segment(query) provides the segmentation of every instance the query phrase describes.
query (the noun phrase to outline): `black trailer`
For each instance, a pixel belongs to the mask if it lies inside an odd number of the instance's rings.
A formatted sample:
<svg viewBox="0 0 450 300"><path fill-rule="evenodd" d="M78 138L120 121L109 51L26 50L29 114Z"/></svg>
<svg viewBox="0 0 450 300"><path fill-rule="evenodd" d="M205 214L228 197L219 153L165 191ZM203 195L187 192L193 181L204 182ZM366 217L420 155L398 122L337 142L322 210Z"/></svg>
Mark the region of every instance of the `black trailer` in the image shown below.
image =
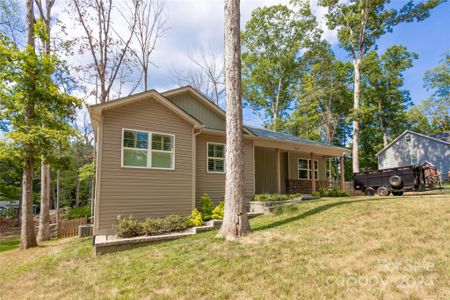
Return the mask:
<svg viewBox="0 0 450 300"><path fill-rule="evenodd" d="M407 191L425 191L434 189L438 186L438 188L442 188L441 181L436 168L428 162L420 165L414 165L367 172L354 173L354 188L357 190L361 190L366 194L364 195L372 196L376 193L382 196L387 196L392 193L395 196L400 196Z"/></svg>

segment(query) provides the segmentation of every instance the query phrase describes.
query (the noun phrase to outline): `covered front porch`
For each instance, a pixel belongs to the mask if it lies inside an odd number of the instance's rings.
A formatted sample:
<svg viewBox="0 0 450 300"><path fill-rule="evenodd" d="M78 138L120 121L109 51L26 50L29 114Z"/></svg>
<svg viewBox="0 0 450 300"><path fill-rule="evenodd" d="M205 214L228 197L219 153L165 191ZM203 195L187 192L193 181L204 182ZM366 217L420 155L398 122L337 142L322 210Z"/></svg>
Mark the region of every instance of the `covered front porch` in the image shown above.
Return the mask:
<svg viewBox="0 0 450 300"><path fill-rule="evenodd" d="M255 194L271 193L290 194L297 193L310 194L321 189L325 189L329 188L332 181L327 174L327 165L330 159L335 158L339 158L339 165L338 169L339 175L338 185L341 191L344 191L345 186L344 161L344 155L347 150L339 147L325 147L320 144L315 144L305 145L297 143L261 140L256 140L254 144L255 188Z"/></svg>

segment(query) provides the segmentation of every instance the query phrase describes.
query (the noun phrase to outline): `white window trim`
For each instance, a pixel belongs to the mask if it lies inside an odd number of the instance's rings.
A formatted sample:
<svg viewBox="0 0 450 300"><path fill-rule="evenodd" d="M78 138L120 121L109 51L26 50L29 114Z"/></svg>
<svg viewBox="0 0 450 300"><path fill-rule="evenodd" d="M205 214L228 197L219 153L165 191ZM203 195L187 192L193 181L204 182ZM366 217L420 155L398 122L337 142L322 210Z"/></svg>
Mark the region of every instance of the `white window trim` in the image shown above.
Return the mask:
<svg viewBox="0 0 450 300"><path fill-rule="evenodd" d="M389 168L390 166L390 157L386 157L382 160L382 164L381 164L383 168Z"/></svg>
<svg viewBox="0 0 450 300"><path fill-rule="evenodd" d="M419 161L419 156L417 152L418 151L411 151L410 154L410 164L413 165L417 165ZM416 157L416 161L417 162L413 163L413 155L417 156Z"/></svg>
<svg viewBox="0 0 450 300"><path fill-rule="evenodd" d="M404 138L405 138L405 142L408 143L412 142L411 141L411 135L407 134L406 134Z"/></svg>
<svg viewBox="0 0 450 300"><path fill-rule="evenodd" d="M298 180L312 180L312 178L310 178L310 172L314 171L311 168L311 159L301 158L297 158L297 174ZM306 160L307 162L307 169L301 168L299 168L299 161L302 160ZM300 170L306 170L308 178L300 178L299 173ZM317 162L317 175L315 179L315 181L318 181L319 179L319 163L318 159L313 161Z"/></svg>
<svg viewBox="0 0 450 300"><path fill-rule="evenodd" d="M206 164L206 170L208 174L224 174L226 173L225 164L226 146L227 145L223 143L211 142L207 142L206 147L206 155L207 159ZM224 158L210 157L209 157L209 147L210 143L212 145L223 145L224 147ZM210 158L213 159L220 159L224 160L224 171L209 171L208 165L209 161Z"/></svg>
<svg viewBox="0 0 450 300"><path fill-rule="evenodd" d="M153 131L140 130L138 129L122 128L121 149L121 168L144 169L167 170L175 170L176 155L175 154L176 141L175 138L176 138L174 134L165 133ZM125 130L130 131L139 132L143 132L148 134L148 149L141 149L126 147L123 146L124 132ZM135 166L128 166L124 165L124 150L130 150L143 151L147 151L147 167ZM152 140L153 134L167 135L172 137L173 143L172 147L172 151L152 150ZM170 168L152 167L152 152L170 153L172 154L173 162L172 167Z"/></svg>

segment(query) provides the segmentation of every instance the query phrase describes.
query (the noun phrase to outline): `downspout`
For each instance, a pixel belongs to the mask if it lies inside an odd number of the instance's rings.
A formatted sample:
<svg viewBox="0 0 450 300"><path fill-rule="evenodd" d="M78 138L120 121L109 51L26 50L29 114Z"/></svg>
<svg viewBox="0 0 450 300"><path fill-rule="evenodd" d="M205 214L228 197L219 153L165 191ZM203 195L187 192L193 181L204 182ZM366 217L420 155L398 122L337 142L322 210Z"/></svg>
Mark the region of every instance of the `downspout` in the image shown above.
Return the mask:
<svg viewBox="0 0 450 300"><path fill-rule="evenodd" d="M192 145L192 194L192 210L194 210L196 205L196 155L196 136L203 132L201 127L198 132L195 132L196 128L194 127L193 126Z"/></svg>

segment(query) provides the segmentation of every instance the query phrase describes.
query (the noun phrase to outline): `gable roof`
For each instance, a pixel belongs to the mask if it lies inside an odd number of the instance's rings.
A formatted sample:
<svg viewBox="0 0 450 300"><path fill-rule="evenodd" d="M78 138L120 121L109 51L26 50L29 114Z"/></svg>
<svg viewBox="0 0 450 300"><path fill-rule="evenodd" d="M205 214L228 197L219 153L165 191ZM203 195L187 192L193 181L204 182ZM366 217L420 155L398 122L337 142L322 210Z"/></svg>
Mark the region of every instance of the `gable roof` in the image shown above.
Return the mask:
<svg viewBox="0 0 450 300"><path fill-rule="evenodd" d="M430 134L429 137L433 137L433 138L445 141L449 143L450 143L450 131L446 131L448 132L444 132L435 134Z"/></svg>
<svg viewBox="0 0 450 300"><path fill-rule="evenodd" d="M392 141L385 147L377 153L375 155L377 156L389 148L401 138L407 134L407 133L415 135L432 140L438 142L450 145L450 142L447 140L437 138L432 135L428 136L428 135L423 134L408 130L405 130L404 132L397 137ZM449 131L443 134L445 134L450 135Z"/></svg>
<svg viewBox="0 0 450 300"><path fill-rule="evenodd" d="M181 87L166 91L161 93L163 96L168 97L188 92L189 93L202 103L215 112L226 121L226 112L221 107L216 104L207 96L193 87L189 85L186 85ZM254 135L253 134L244 124L244 132L250 135Z"/></svg>
<svg viewBox="0 0 450 300"><path fill-rule="evenodd" d="M226 121L226 112L212 101L205 95L191 86L189 85L159 93L155 90L151 90L134 94L129 96L103 103L88 106L89 113L94 124L98 122L102 111L123 106L138 101L143 101L151 97L159 102L183 118L190 123L196 128L207 128L202 122L168 99L168 97L184 93L189 93L206 106L215 112ZM324 143L317 142L291 135L266 129L244 125L244 132L251 136L257 137L268 140L273 140L285 142L291 142L314 146L322 147L349 152L348 149Z"/></svg>
<svg viewBox="0 0 450 300"><path fill-rule="evenodd" d="M191 115L179 107L163 96L155 90L150 90L143 92L137 93L132 95L107 102L88 106L88 110L90 115L91 115L91 119L95 119L102 111L120 107L124 105L139 101L143 101L151 98L156 100L164 106L178 115L196 128L200 128L205 126L201 122Z"/></svg>

